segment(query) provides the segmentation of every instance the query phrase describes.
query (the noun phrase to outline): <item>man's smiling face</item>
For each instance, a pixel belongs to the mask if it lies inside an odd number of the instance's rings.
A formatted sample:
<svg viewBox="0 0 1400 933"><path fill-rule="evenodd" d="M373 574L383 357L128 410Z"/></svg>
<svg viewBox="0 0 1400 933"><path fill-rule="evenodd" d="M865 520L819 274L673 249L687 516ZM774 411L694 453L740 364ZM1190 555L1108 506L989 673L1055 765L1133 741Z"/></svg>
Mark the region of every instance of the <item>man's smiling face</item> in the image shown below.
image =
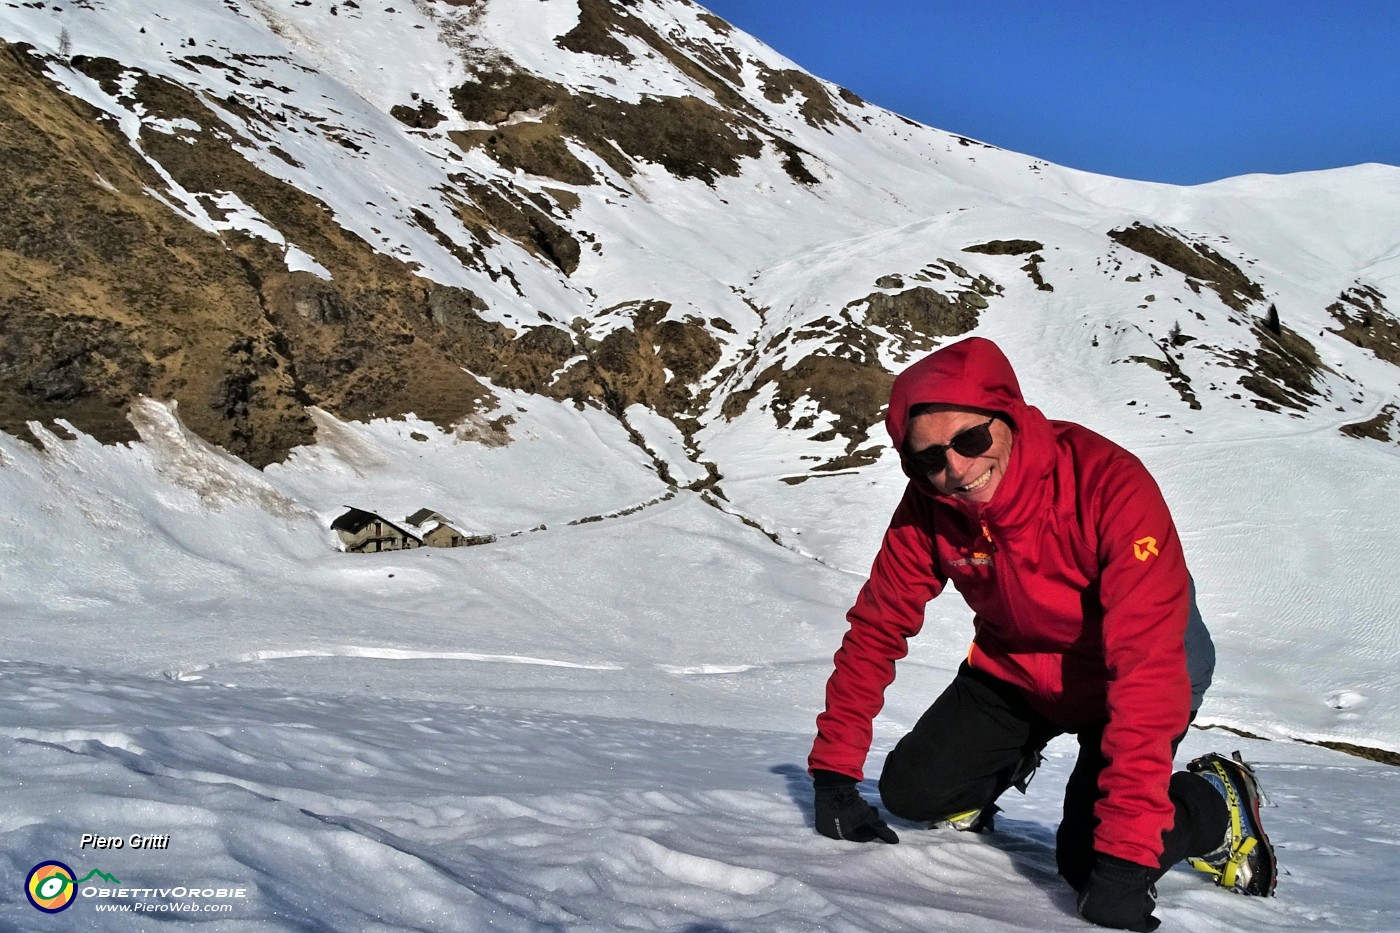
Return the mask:
<svg viewBox="0 0 1400 933"><path fill-rule="evenodd" d="M970 502L985 503L990 501L1004 475L1014 441L1014 434L1006 422L986 411L940 406L915 416L910 422L906 442L911 464L918 468L919 454L924 453L926 459L938 459L931 448L942 448L944 453L942 469L925 475L940 493ZM958 449L975 450L981 446L983 429L988 432L990 443L979 453L964 455Z"/></svg>

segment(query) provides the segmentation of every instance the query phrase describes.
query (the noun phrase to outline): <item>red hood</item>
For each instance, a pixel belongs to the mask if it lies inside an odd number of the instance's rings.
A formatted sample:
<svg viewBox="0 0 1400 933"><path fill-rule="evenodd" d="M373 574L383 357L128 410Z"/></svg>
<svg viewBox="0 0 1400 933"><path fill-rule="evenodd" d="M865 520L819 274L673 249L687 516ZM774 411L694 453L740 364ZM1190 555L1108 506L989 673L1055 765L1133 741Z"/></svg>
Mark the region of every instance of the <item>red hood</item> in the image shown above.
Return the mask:
<svg viewBox="0 0 1400 933"><path fill-rule="evenodd" d="M910 473L904 449L910 407L931 402L1001 413L1010 422L1016 437L1006 475L989 505L1004 512L1003 505L1032 477L1044 476L1051 468L1053 440L1050 424L1039 411L1025 403L1012 365L997 345L986 338L970 337L939 349L902 372L894 381L885 424L906 473L920 490L947 503L953 499L939 495L925 477ZM966 505L960 502L957 506L966 511Z"/></svg>

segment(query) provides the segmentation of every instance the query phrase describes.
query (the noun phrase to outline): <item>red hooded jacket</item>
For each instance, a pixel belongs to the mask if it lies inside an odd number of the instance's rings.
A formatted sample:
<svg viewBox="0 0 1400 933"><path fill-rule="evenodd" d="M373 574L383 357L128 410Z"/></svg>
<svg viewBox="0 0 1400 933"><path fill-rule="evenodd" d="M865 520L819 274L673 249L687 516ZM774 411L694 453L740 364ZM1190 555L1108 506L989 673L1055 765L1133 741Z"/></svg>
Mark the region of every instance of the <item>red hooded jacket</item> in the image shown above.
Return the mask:
<svg viewBox="0 0 1400 933"><path fill-rule="evenodd" d="M925 477L912 474L866 582L847 617L850 626L836 657L808 766L862 778L875 718L909 639L923 627L925 604L951 581L975 612L970 665L1019 688L1035 710L1068 731L1106 721L1102 749L1108 763L1101 775L1095 849L1142 865L1157 866L1162 850L1162 832L1171 827L1175 813L1168 796L1174 739L1186 730L1192 703L1184 640L1190 603L1188 576L1178 535L1159 488L1137 457L1080 425L1049 420L1023 400L1012 366L994 342L974 337L946 346L904 371L894 383L885 426L902 458L909 410L919 403L942 403L1005 414L1015 438L1006 469L991 501L981 505L941 495Z"/></svg>

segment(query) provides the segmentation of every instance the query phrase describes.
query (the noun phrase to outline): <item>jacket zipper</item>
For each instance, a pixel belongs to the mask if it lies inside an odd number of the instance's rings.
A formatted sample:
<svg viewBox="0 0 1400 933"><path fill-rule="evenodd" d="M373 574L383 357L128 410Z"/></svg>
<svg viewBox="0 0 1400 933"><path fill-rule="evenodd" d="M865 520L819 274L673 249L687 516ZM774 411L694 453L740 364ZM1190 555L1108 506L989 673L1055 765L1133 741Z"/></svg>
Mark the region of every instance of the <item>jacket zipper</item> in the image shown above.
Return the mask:
<svg viewBox="0 0 1400 933"><path fill-rule="evenodd" d="M991 570L998 598L1006 615L1006 622L1010 629L1019 631L1020 624L1013 607L1007 587L1006 572L1010 568L1001 566L998 561L993 560ZM986 519L979 516L979 520L983 538L990 553L994 555L999 552L999 548L992 534Z"/></svg>
<svg viewBox="0 0 1400 933"><path fill-rule="evenodd" d="M1011 629L1021 633L1021 621L1011 599L1007 578L1010 567L1004 564L993 563L993 571L997 592L1006 616L1006 620ZM1044 692L1049 681L1049 662L1042 652L1037 652L1037 661L1033 676L1034 682L1032 688L1035 692ZM982 534L991 553L997 553L999 548L991 532L987 521L979 516Z"/></svg>

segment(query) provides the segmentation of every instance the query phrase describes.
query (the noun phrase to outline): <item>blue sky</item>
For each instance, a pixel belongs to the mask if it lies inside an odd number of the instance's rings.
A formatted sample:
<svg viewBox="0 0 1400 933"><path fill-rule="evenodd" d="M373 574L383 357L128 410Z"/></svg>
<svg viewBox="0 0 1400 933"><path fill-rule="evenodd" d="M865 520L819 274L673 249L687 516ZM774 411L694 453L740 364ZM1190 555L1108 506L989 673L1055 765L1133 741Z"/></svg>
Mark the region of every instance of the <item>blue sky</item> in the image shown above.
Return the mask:
<svg viewBox="0 0 1400 933"><path fill-rule="evenodd" d="M1400 0L984 0L698 0L702 5L818 75L911 119L1075 168L1122 177L1191 184L1253 172L1282 173L1372 162L1400 165Z"/></svg>

